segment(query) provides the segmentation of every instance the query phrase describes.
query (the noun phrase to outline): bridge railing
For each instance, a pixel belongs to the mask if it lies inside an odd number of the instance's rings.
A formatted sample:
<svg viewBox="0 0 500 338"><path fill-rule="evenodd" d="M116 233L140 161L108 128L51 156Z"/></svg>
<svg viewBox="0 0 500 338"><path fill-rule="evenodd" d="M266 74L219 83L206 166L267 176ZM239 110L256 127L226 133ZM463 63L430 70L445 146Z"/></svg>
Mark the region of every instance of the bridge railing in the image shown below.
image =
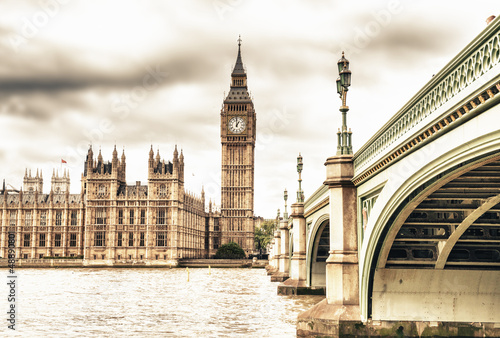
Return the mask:
<svg viewBox="0 0 500 338"><path fill-rule="evenodd" d="M500 18L497 18L488 25L486 29L454 58L438 73L370 139L354 154L354 162L355 176L368 169L379 156L385 150L391 149L409 136L408 131L420 128L419 124L427 123L430 115L460 93L479 78L498 64L500 59Z"/></svg>

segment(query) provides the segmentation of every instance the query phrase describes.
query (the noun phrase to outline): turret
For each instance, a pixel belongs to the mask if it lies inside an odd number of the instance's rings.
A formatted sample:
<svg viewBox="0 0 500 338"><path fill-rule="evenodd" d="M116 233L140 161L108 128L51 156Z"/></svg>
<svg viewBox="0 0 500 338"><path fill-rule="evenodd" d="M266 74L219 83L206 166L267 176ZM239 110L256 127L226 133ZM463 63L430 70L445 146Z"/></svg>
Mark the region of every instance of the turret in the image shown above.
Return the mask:
<svg viewBox="0 0 500 338"><path fill-rule="evenodd" d="M43 189L43 179L41 175L40 176L37 168L37 171L36 176L32 176L31 172L31 168L30 170L26 169L25 171L25 175L23 181L23 190L29 193L32 193L37 191L41 193Z"/></svg>
<svg viewBox="0 0 500 338"><path fill-rule="evenodd" d="M83 177L86 177L88 173L92 171L93 167L93 154L92 147L90 144L86 159L84 167Z"/></svg>
<svg viewBox="0 0 500 338"><path fill-rule="evenodd" d="M120 166L121 170L121 175L120 179L124 182L126 181L126 157L123 149Z"/></svg>
<svg viewBox="0 0 500 338"><path fill-rule="evenodd" d="M64 169L64 170L61 177L59 177L59 173L54 170L53 175L51 181L51 191L52 191L57 194L60 194L69 192L70 188L70 179L69 170Z"/></svg>
<svg viewBox="0 0 500 338"><path fill-rule="evenodd" d="M148 168L150 169L151 173L152 171L153 166L154 168L154 153L152 144L149 152Z"/></svg>
<svg viewBox="0 0 500 338"><path fill-rule="evenodd" d="M115 163L117 168L118 163L118 156L116 147L116 143L114 146L114 149L112 154L112 158L113 168L115 168Z"/></svg>
<svg viewBox="0 0 500 338"><path fill-rule="evenodd" d="M159 149L157 149L157 152L155 164L161 163L160 162L161 158L159 153Z"/></svg>
<svg viewBox="0 0 500 338"><path fill-rule="evenodd" d="M182 149L181 148L181 152L179 158L179 180L184 181L184 157Z"/></svg>

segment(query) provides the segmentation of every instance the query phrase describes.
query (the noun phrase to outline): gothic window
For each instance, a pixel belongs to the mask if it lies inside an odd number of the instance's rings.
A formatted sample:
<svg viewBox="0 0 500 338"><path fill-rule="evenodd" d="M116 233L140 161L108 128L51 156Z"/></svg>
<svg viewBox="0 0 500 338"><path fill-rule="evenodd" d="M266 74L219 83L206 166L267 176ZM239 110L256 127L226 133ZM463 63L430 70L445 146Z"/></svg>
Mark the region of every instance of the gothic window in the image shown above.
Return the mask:
<svg viewBox="0 0 500 338"><path fill-rule="evenodd" d="M32 215L31 211L26 211L25 214L25 226L31 226L32 224Z"/></svg>
<svg viewBox="0 0 500 338"><path fill-rule="evenodd" d="M57 247L61 247L61 235L60 233L56 233L55 236L54 246Z"/></svg>
<svg viewBox="0 0 500 338"><path fill-rule="evenodd" d="M44 234L40 234L39 237L39 246L41 247L45 247L46 241L46 235Z"/></svg>
<svg viewBox="0 0 500 338"><path fill-rule="evenodd" d="M29 247L30 245L30 234L24 234L24 241L23 246L25 247Z"/></svg>
<svg viewBox="0 0 500 338"><path fill-rule="evenodd" d="M142 225L146 224L146 212L143 208L141 211L140 218L140 224Z"/></svg>
<svg viewBox="0 0 500 338"><path fill-rule="evenodd" d="M45 211L41 211L40 218L40 226L46 226L47 224L46 219L47 221L47 212Z"/></svg>
<svg viewBox="0 0 500 338"><path fill-rule="evenodd" d="M99 231L101 232L96 232L95 235L94 242L94 246L99 247L104 246L105 244L105 232L103 232Z"/></svg>
<svg viewBox="0 0 500 338"><path fill-rule="evenodd" d="M77 235L76 233L71 233L70 236L70 247L76 247Z"/></svg>
<svg viewBox="0 0 500 338"><path fill-rule="evenodd" d="M133 233L131 232L129 232L129 245L127 246L131 247L135 245L134 244Z"/></svg>
<svg viewBox="0 0 500 338"><path fill-rule="evenodd" d="M62 225L62 211L57 211L56 214L56 220L55 225L58 226Z"/></svg>
<svg viewBox="0 0 500 338"><path fill-rule="evenodd" d="M117 237L118 235L117 240L117 246L120 247L122 246L123 237L121 236L123 235L122 232L118 232Z"/></svg>
<svg viewBox="0 0 500 338"><path fill-rule="evenodd" d="M140 232L140 241L139 246L145 246L145 234L144 232Z"/></svg>
<svg viewBox="0 0 500 338"><path fill-rule="evenodd" d="M12 211L10 212L10 216L9 225L12 226L16 226L16 218L17 216L16 211Z"/></svg>
<svg viewBox="0 0 500 338"><path fill-rule="evenodd" d="M161 225L166 224L166 209L164 208L159 208L157 212L157 224Z"/></svg>
<svg viewBox="0 0 500 338"><path fill-rule="evenodd" d="M107 188L104 184L100 184L98 188L97 197L102 198L106 196L107 194Z"/></svg>
<svg viewBox="0 0 500 338"><path fill-rule="evenodd" d="M96 211L96 215L95 224L101 225L106 224L106 212L105 208L97 208Z"/></svg>
<svg viewBox="0 0 500 338"><path fill-rule="evenodd" d="M167 195L167 188L165 184L161 184L158 188L158 191L157 192L159 197L166 197Z"/></svg>
<svg viewBox="0 0 500 338"><path fill-rule="evenodd" d="M133 226L134 222L134 210L130 210L130 213L129 224L132 224Z"/></svg>
<svg viewBox="0 0 500 338"><path fill-rule="evenodd" d="M71 210L71 224L72 226L76 226L77 224L77 211L73 210L72 212Z"/></svg>
<svg viewBox="0 0 500 338"><path fill-rule="evenodd" d="M119 209L118 212L118 224L123 224L123 209Z"/></svg>
<svg viewBox="0 0 500 338"><path fill-rule="evenodd" d="M158 232L157 235L157 246L166 246L166 239L167 237L166 232Z"/></svg>

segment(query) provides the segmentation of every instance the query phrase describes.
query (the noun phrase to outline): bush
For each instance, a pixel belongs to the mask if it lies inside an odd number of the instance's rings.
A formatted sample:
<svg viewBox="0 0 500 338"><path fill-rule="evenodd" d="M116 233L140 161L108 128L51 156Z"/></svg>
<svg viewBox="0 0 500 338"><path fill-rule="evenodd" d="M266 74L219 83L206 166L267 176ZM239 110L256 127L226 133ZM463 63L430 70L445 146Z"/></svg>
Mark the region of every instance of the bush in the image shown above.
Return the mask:
<svg viewBox="0 0 500 338"><path fill-rule="evenodd" d="M227 244L225 244L220 246L215 256L216 259L243 259L247 256L246 255L244 251L237 243L231 242Z"/></svg>

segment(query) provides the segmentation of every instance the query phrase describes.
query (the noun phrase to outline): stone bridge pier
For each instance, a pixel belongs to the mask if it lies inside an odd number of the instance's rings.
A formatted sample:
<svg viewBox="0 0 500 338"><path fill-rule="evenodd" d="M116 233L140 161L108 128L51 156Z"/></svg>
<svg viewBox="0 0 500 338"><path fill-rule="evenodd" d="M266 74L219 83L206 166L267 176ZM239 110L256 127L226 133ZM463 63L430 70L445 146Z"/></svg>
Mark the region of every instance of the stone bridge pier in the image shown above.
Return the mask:
<svg viewBox="0 0 500 338"><path fill-rule="evenodd" d="M306 283L306 224L304 214L304 203L300 201L291 205L292 211L291 218L292 216L293 242L293 248L290 266L290 278L285 281L278 286L278 294L285 295L289 295L306 294L308 290Z"/></svg>
<svg viewBox="0 0 500 338"><path fill-rule="evenodd" d="M330 247L329 256L326 262L326 299L316 305L307 311L299 315L297 326L297 335L323 335L327 334L337 336L342 332L341 327L360 325L359 288L358 248L356 218L356 190L352 182L353 172L353 166L352 155L341 155L328 158L326 164L327 178L324 184L329 187L330 211Z"/></svg>
<svg viewBox="0 0 500 338"><path fill-rule="evenodd" d="M276 270L272 271L271 276L271 282L282 282L286 281L289 277L289 239L288 218L285 212L285 217L279 221L279 230L276 231L275 235L275 240L277 239L278 246L276 246L277 258L277 265ZM276 237L278 235L279 233L279 237Z"/></svg>

